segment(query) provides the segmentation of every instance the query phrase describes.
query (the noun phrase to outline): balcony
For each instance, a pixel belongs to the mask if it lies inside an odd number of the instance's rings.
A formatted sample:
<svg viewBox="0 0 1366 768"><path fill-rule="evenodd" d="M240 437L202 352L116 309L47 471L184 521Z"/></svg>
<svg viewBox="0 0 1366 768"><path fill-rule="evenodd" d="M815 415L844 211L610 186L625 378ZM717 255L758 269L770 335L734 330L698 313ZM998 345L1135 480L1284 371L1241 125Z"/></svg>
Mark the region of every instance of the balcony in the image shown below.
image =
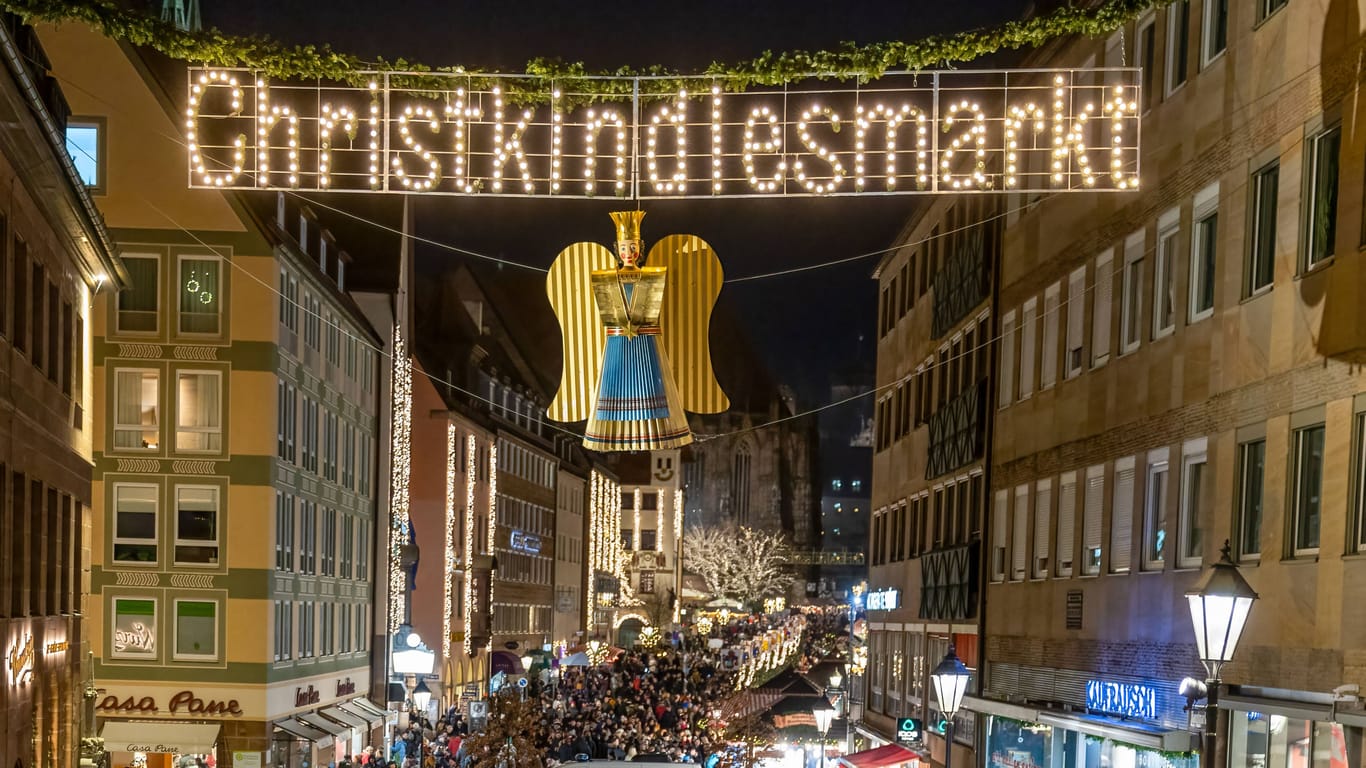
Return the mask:
<svg viewBox="0 0 1366 768"><path fill-rule="evenodd" d="M973 541L966 545L933 551L921 556L921 594L919 618L929 620L975 620L977 616L977 606L979 591L980 541Z"/></svg>
<svg viewBox="0 0 1366 768"><path fill-rule="evenodd" d="M988 298L990 290L990 272L987 256L988 247L996 238L988 236L989 224L974 227L959 240L958 246L935 276L933 284L932 336L937 339L947 334L965 317Z"/></svg>
<svg viewBox="0 0 1366 768"><path fill-rule="evenodd" d="M929 441L926 472L926 479L933 479L977 461L983 457L985 446L985 414L987 390L987 380L983 378L963 391L931 415L929 423Z"/></svg>

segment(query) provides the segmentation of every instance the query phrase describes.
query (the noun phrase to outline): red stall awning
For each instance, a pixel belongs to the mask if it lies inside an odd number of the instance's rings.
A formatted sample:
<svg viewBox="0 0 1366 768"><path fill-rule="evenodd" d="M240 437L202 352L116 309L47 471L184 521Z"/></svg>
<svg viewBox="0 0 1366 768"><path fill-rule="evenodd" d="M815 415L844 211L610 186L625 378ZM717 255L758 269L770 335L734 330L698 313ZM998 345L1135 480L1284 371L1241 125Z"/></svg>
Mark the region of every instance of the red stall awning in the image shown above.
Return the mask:
<svg viewBox="0 0 1366 768"><path fill-rule="evenodd" d="M904 765L915 767L918 763L920 758L916 752L897 744L889 744L884 746L873 749L847 755L838 758L837 763L848 768L885 768Z"/></svg>

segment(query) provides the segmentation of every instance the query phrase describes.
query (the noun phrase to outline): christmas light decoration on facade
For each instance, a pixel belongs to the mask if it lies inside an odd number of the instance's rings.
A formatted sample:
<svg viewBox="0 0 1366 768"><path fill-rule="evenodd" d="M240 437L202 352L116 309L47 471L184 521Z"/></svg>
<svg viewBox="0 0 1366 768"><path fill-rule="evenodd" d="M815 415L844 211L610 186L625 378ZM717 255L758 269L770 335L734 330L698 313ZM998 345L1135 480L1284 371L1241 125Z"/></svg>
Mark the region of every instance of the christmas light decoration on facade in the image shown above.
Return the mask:
<svg viewBox="0 0 1366 768"><path fill-rule="evenodd" d="M390 611L388 624L389 634L393 634L404 620L407 597L405 575L401 560L402 549L409 539L409 481L411 469L410 440L412 401L412 361L408 355L400 326L394 328L391 406L392 421L389 556L389 585Z"/></svg>
<svg viewBox="0 0 1366 768"><path fill-rule="evenodd" d="M451 646L454 581L458 563L455 546L455 531L459 521L456 515L455 502L456 471L458 443L458 433L454 423L448 423L446 447L447 452L445 477L446 485L445 508L444 568L443 581L443 659L449 660L451 656Z"/></svg>
<svg viewBox="0 0 1366 768"><path fill-rule="evenodd" d="M472 607L474 603L474 580L468 570L473 566L475 518L475 495L477 479L477 444L475 434L469 434L466 439L466 469L465 486L466 490L463 543L464 547L464 562L466 570L464 579L463 622L464 631L463 650L468 657L472 649L471 639L472 627Z"/></svg>
<svg viewBox="0 0 1366 768"><path fill-rule="evenodd" d="M498 465L498 445L496 439L490 441L489 452L488 485L488 522L486 536L486 551L491 555L495 553L496 530L498 515L497 479ZM488 589L489 594L488 605L493 606L494 584L496 574L490 574Z"/></svg>
<svg viewBox="0 0 1366 768"><path fill-rule="evenodd" d="M643 492L639 487L634 490L633 497L633 530L636 540L634 543L635 549L642 549L640 539L642 534L641 523L642 500Z"/></svg>

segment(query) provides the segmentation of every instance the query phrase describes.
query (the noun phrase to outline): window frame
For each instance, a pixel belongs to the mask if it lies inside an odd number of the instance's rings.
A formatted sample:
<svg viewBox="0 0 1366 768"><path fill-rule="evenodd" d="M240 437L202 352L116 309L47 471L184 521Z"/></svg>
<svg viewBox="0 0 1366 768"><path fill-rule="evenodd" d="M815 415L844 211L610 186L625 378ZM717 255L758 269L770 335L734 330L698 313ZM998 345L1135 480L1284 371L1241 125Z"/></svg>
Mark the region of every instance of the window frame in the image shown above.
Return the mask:
<svg viewBox="0 0 1366 768"><path fill-rule="evenodd" d="M1183 446L1182 455L1181 494L1178 511L1177 552L1176 566L1181 569L1199 569L1203 563L1203 548L1206 542L1201 540L1199 535L1202 531L1199 505L1201 496L1211 480L1210 468L1208 458L1208 438L1201 437L1187 441ZM1200 464L1200 487L1192 489L1193 476L1192 468ZM1195 554L1187 554L1187 548L1194 541L1198 549ZM1192 490L1196 493L1192 499Z"/></svg>
<svg viewBox="0 0 1366 768"><path fill-rule="evenodd" d="M1253 28L1255 28L1276 15L1289 4L1289 0L1258 0L1257 5L1257 18Z"/></svg>
<svg viewBox="0 0 1366 768"><path fill-rule="evenodd" d="M1218 302L1218 288L1217 273L1218 263L1220 186L1217 181L1199 191L1195 196L1192 210L1191 245L1189 252L1188 324L1194 324L1211 317ZM1208 279L1210 287L1210 303L1208 307L1198 308L1201 284L1200 276L1204 251L1201 246L1206 227L1213 227L1213 253L1209 261L1211 269Z"/></svg>
<svg viewBox="0 0 1366 768"><path fill-rule="evenodd" d="M67 118L63 134L64 146L78 177L91 195L101 196L107 194L108 188L108 119L102 116L72 115ZM76 158L69 150L70 143L69 132L73 126L80 128L93 128L96 132L96 154L95 159L96 183L87 183L80 173Z"/></svg>
<svg viewBox="0 0 1366 768"><path fill-rule="evenodd" d="M223 375L222 370L204 369L186 369L175 369L176 384L175 421L175 434L174 451L179 454L220 455L226 452L224 425L225 417ZM218 393L218 427L185 427L180 422L180 380L185 375L198 376L208 375L217 381ZM218 435L219 449L194 449L180 447L179 440L182 432L189 434Z"/></svg>
<svg viewBox="0 0 1366 768"><path fill-rule="evenodd" d="M162 658L161 640L159 626L161 597L149 594L119 594L110 597L110 615L112 619L108 635L109 658L113 659L149 662L157 662ZM119 605L121 601L151 602L153 613L148 628L153 636L154 644L151 653L133 653L115 650L114 639L117 632L119 612Z"/></svg>
<svg viewBox="0 0 1366 768"><path fill-rule="evenodd" d="M1087 467L1081 493L1083 520L1081 571L1083 577L1099 577L1104 570L1105 550L1104 522L1106 495L1106 463ZM1097 488L1097 502L1094 510L1089 502L1091 489L1093 485ZM1088 523L1094 523L1094 531L1089 531ZM1093 533L1096 546L1091 547ZM1094 556L1094 564L1090 559Z"/></svg>
<svg viewBox="0 0 1366 768"><path fill-rule="evenodd" d="M1044 290L1043 311L1041 318L1039 380L1039 390L1044 391L1054 387L1058 380L1058 356L1060 329L1061 299L1061 281L1056 281Z"/></svg>
<svg viewBox="0 0 1366 768"><path fill-rule="evenodd" d="M177 567L217 569L223 565L223 494L220 486L207 484L177 484L172 487L172 497L176 513L173 525L174 529L173 534L172 563ZM181 498L179 493L183 490L200 491L212 491L214 510L214 536L213 540L185 539L181 537L180 511ZM204 563L180 560L178 551L181 546L206 548L211 546L218 551L213 563ZM211 545L204 542L212 541Z"/></svg>
<svg viewBox="0 0 1366 768"><path fill-rule="evenodd" d="M1270 291L1275 285L1279 206L1279 180L1280 160L1278 156L1254 169L1250 175L1249 212L1248 250L1245 256L1243 287L1243 298L1251 298ZM1260 205L1263 187L1269 180L1276 185L1269 216L1264 222ZM1269 241L1269 253L1265 253L1269 269L1269 276L1265 283L1257 284L1262 252L1261 245ZM1262 231L1265 224L1269 224L1269 231Z"/></svg>
<svg viewBox="0 0 1366 768"><path fill-rule="evenodd" d="M1100 368L1107 364L1112 353L1113 330L1114 248L1110 248L1096 256L1093 287L1094 291L1090 332L1091 340L1090 366L1092 370ZM1101 296L1105 298L1103 319L1099 310ZM1104 341L1103 348L1100 342Z"/></svg>
<svg viewBox="0 0 1366 768"><path fill-rule="evenodd" d="M177 336L205 338L217 338L224 335L224 322L223 301L227 281L223 258L216 254L178 253L176 257L176 267L177 279L175 295L177 299L173 308L176 316L175 327ZM185 264L188 260L216 262L217 268L216 280L218 294L213 300L215 307L216 331L187 331L184 327L185 316L194 316L207 317L210 313L184 313L180 307L181 292L185 283Z"/></svg>
<svg viewBox="0 0 1366 768"><path fill-rule="evenodd" d="M1356 410L1353 414L1350 498L1351 508L1351 537L1347 551L1356 554L1366 554L1366 411Z"/></svg>
<svg viewBox="0 0 1366 768"><path fill-rule="evenodd" d="M1030 559L1029 576L1030 580L1043 580L1049 577L1052 567L1053 544L1052 540L1053 524L1053 478L1043 478L1035 482L1032 516L1034 540L1030 549Z"/></svg>
<svg viewBox="0 0 1366 768"><path fill-rule="evenodd" d="M164 431L162 401L161 370L157 368L133 367L115 367L113 371L114 405L112 414L113 428L111 432L111 452L148 453L161 451L164 441ZM156 381L156 424L151 428L141 424L132 425L119 422L120 384L120 375L124 373L152 374ZM118 434L122 431L133 431L144 434L154 429L156 433L158 442L156 446L133 447L123 447L118 444ZM139 390L139 401L142 394Z"/></svg>
<svg viewBox="0 0 1366 768"><path fill-rule="evenodd" d="M1302 243L1299 269L1301 275L1306 275L1333 263L1336 253L1338 208L1340 203L1342 168L1341 158L1342 148L1342 128L1340 120L1332 119L1304 137L1304 165L1302 199ZM1328 236L1327 251L1320 257L1314 259L1314 250L1316 243L1313 226L1318 199L1315 193L1317 179L1320 171L1318 150L1320 143L1330 137L1336 138L1337 150L1333 158L1334 166L1334 177L1331 206L1328 217L1333 222L1332 233Z"/></svg>
<svg viewBox="0 0 1366 768"><path fill-rule="evenodd" d="M1060 474L1059 479L1057 499L1058 513L1055 517L1054 527L1055 531L1054 564L1054 578L1062 579L1072 577L1075 568L1076 554L1076 520L1077 505L1080 498L1078 492L1079 485L1077 471L1073 470ZM1065 490L1070 487L1071 509L1070 520L1063 521L1062 513ZM1071 530L1064 535L1064 522L1069 523Z"/></svg>
<svg viewBox="0 0 1366 768"><path fill-rule="evenodd" d="M1323 473L1323 452L1326 445L1326 422L1319 421L1293 429L1291 434L1290 473L1290 482L1287 487L1291 495L1289 507L1291 513L1286 517L1291 529L1287 538L1289 556L1293 558L1304 557L1317 557L1320 551L1322 539ZM1323 443L1320 447L1320 469L1318 502L1319 506L1318 513L1319 541L1313 546L1302 546L1299 535L1302 511L1300 503L1302 496L1301 492L1303 461L1303 441L1311 431L1321 431Z"/></svg>
<svg viewBox="0 0 1366 768"><path fill-rule="evenodd" d="M1126 237L1124 245L1124 263L1121 282L1121 319L1119 355L1125 356L1139 349L1143 339L1142 309L1144 304L1144 260L1146 240L1146 230L1140 230Z"/></svg>
<svg viewBox="0 0 1366 768"><path fill-rule="evenodd" d="M1164 93L1168 98L1178 92L1190 80L1189 65L1190 19L1190 0L1174 0L1165 8L1166 24L1166 43L1164 59ZM1178 30L1177 19L1182 19L1184 43L1181 47L1182 58L1179 68L1175 66L1176 40ZM1178 7L1184 10L1182 16L1178 17L1173 11ZM1181 80L1177 81L1173 79L1179 70Z"/></svg>
<svg viewBox="0 0 1366 768"><path fill-rule="evenodd" d="M1002 314L1002 328L998 361L998 374L997 378L998 394L998 409L1009 408L1015 401L1016 364L1015 366L1016 309L1013 309Z"/></svg>
<svg viewBox="0 0 1366 768"><path fill-rule="evenodd" d="M1175 279L1180 243L1180 208L1172 208L1162 214L1158 220L1154 254L1154 275L1152 305L1151 339L1155 341L1173 334L1177 325L1176 316L1177 297ZM1162 295L1167 294L1167 313L1171 322L1163 326Z"/></svg>
<svg viewBox="0 0 1366 768"><path fill-rule="evenodd" d="M1201 67L1202 71L1217 61L1226 53L1228 46L1229 16L1229 0L1202 0L1201 39L1200 43L1201 55ZM1210 50L1210 43L1213 39L1211 32L1214 28L1214 9L1223 5L1222 22L1223 39L1218 50Z"/></svg>
<svg viewBox="0 0 1366 768"><path fill-rule="evenodd" d="M176 661L209 662L216 662L220 661L222 641L220 636L222 631L220 601L191 597L173 597L172 601L173 605L172 618L174 629L171 650L171 658ZM192 603L204 605L210 605L214 606L213 627L214 649L213 654L205 654L183 653L179 650L180 628L179 624L180 614L180 607L181 603Z"/></svg>
<svg viewBox="0 0 1366 768"><path fill-rule="evenodd" d="M145 483L116 481L111 484L111 505L112 515L110 537L111 544L110 553L110 564L120 567L124 566L141 567L155 567L159 566L161 553L160 542L160 486L153 483ZM120 504L119 491L124 488L143 488L152 490L153 513L153 539L138 539L119 536L119 522ZM149 541L154 553L153 559L149 561L126 560L117 557L117 546L121 544L136 546L147 546Z"/></svg>
<svg viewBox="0 0 1366 768"><path fill-rule="evenodd" d="M1162 447L1148 452L1145 472L1142 570L1146 572L1159 572L1165 569L1167 545L1167 527L1169 523L1170 456L1168 448ZM1154 492L1154 481L1159 474L1164 476L1160 495ZM1159 551L1153 546L1156 533L1162 533L1162 543Z"/></svg>
<svg viewBox="0 0 1366 768"><path fill-rule="evenodd" d="M1137 23L1135 33L1135 62L1140 68L1140 82L1143 92L1140 112L1140 116L1145 115L1158 103L1157 96L1159 91L1156 87L1158 57L1156 43L1156 13L1150 11ZM1145 32L1148 36L1148 41L1151 45L1151 52L1144 49ZM1165 83L1165 69L1163 77Z"/></svg>
<svg viewBox="0 0 1366 768"><path fill-rule="evenodd" d="M152 330L131 330L123 327L122 320L125 312L145 313L149 310L124 310L123 305L124 298L129 295L129 291L125 289L115 293L114 309L114 325L116 333L120 335L151 337L155 336L160 332L161 322L161 316L160 311L163 297L161 293L161 267L164 260L161 254L153 253L128 253L120 257L125 263L130 260L148 260L156 263L156 280L152 291L155 302L154 308L150 311L154 320Z"/></svg>
<svg viewBox="0 0 1366 768"><path fill-rule="evenodd" d="M1026 300L1021 307L1019 333L1020 337L1019 360L1019 377L1016 396L1018 402L1030 399L1036 391L1037 375L1035 355L1036 351L1038 311L1039 306L1037 295Z"/></svg>
<svg viewBox="0 0 1366 768"><path fill-rule="evenodd" d="M1237 527L1235 532L1236 550L1239 562L1260 563L1262 552L1260 537L1264 521L1265 503L1266 438L1265 434L1240 441L1237 445L1235 472L1235 509L1234 520ZM1248 551L1245 547L1247 529L1248 489L1248 448L1259 445L1261 448L1261 459L1260 480L1258 489L1257 514L1258 547L1255 552Z"/></svg>
<svg viewBox="0 0 1366 768"><path fill-rule="evenodd" d="M1087 265L1082 265L1068 275L1067 318L1067 324L1064 336L1064 380L1070 380L1080 375L1086 368L1086 281ZM1072 357L1074 350L1077 354L1074 367ZM1075 340L1072 332L1076 328ZM1078 318L1074 325L1073 316ZM1079 287L1074 292L1073 287Z"/></svg>

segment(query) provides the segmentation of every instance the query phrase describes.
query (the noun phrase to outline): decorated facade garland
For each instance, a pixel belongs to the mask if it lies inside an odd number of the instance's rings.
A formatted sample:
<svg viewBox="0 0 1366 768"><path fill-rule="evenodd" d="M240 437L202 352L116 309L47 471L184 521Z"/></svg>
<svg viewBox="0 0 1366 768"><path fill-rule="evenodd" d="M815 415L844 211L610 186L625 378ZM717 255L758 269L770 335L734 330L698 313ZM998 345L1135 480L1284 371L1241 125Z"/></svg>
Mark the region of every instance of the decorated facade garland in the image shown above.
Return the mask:
<svg viewBox="0 0 1366 768"><path fill-rule="evenodd" d="M1100 0L1061 8L1047 14L983 29L906 41L893 41L863 45L847 42L835 50L766 52L751 60L731 63L714 62L699 72L685 74L656 65L640 69L627 68L591 73L584 64L539 58L527 62L524 79L499 81L510 98L532 91L542 94L551 80L566 92L583 92L602 98L624 95L633 87L631 77L655 78L641 83L654 94L675 94L685 79L703 78L730 91L741 91L754 86L779 86L807 79L873 80L891 71L917 71L969 62L998 51L1037 46L1059 37L1072 35L1097 36L1110 33L1153 8L1166 5L1172 0ZM437 68L404 59L366 61L353 54L339 52L326 45L287 45L266 37L235 36L213 29L186 32L156 17L123 7L115 0L0 0L0 7L30 22L80 22L113 39L151 48L171 58L204 65L251 68L275 78L361 84L363 71L468 73L475 88L482 71L457 66ZM420 76L404 86L422 90Z"/></svg>

